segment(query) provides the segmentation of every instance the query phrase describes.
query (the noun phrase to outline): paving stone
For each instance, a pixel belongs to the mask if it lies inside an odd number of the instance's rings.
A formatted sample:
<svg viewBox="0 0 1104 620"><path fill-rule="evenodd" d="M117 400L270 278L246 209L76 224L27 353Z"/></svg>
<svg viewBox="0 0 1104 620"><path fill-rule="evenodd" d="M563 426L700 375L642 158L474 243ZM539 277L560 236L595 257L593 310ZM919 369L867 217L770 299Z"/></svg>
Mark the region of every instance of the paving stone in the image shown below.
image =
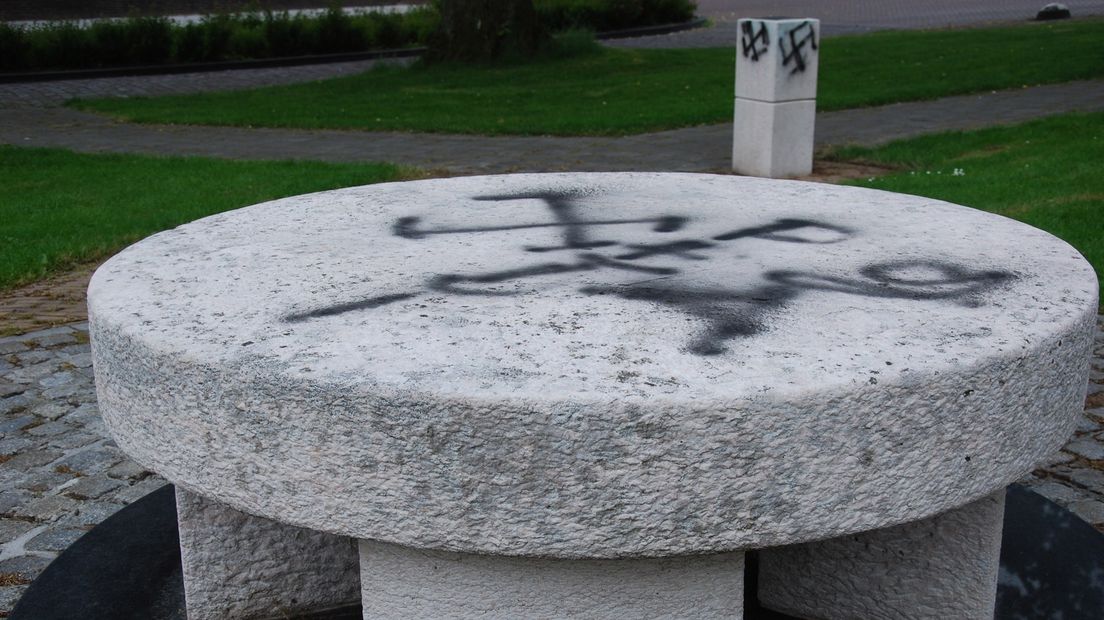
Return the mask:
<svg viewBox="0 0 1104 620"><path fill-rule="evenodd" d="M11 489L0 491L0 514L13 514L24 505L33 500L34 496L26 491Z"/></svg>
<svg viewBox="0 0 1104 620"><path fill-rule="evenodd" d="M91 353L87 351L86 346L84 352L77 354L64 356L63 358L65 362L70 364L77 368L92 368L92 360Z"/></svg>
<svg viewBox="0 0 1104 620"><path fill-rule="evenodd" d="M77 527L84 527L97 525L125 506L126 504L102 502L77 502L77 509L69 512L57 521L58 525Z"/></svg>
<svg viewBox="0 0 1104 620"><path fill-rule="evenodd" d="M54 364L55 356L53 352L47 349L33 349L23 353L17 354L20 365L24 368L28 368L39 364L46 363L51 366L51 371L57 369Z"/></svg>
<svg viewBox="0 0 1104 620"><path fill-rule="evenodd" d="M83 389L83 385L68 384L46 389L42 393L45 398L52 399L65 399L79 392Z"/></svg>
<svg viewBox="0 0 1104 620"><path fill-rule="evenodd" d="M66 467L72 470L87 475L105 470L122 460L122 456L115 452L105 449L95 447L60 458L55 465L59 467Z"/></svg>
<svg viewBox="0 0 1104 620"><path fill-rule="evenodd" d="M0 545L6 544L38 526L30 522L4 518L0 518Z"/></svg>
<svg viewBox="0 0 1104 620"><path fill-rule="evenodd" d="M73 474L62 473L51 470L38 470L30 473L16 485L16 488L23 489L37 493L44 493L50 491L75 478Z"/></svg>
<svg viewBox="0 0 1104 620"><path fill-rule="evenodd" d="M64 403L48 401L35 406L29 410L30 414L50 420L56 420L64 416L74 408Z"/></svg>
<svg viewBox="0 0 1104 620"><path fill-rule="evenodd" d="M51 388L65 385L69 385L73 383L75 377L74 373L67 371L62 371L50 375L39 380L39 385L45 388Z"/></svg>
<svg viewBox="0 0 1104 620"><path fill-rule="evenodd" d="M0 415L6 415L18 410L24 409L33 401L25 391L24 393L6 398L0 400ZM0 430L0 433L5 432Z"/></svg>
<svg viewBox="0 0 1104 620"><path fill-rule="evenodd" d="M98 441L103 441L101 436L85 432L78 430L70 429L67 433L50 438L49 445L55 448L68 451L73 450L87 446Z"/></svg>
<svg viewBox="0 0 1104 620"><path fill-rule="evenodd" d="M0 574L7 573L15 573L31 579L35 577L51 562L50 558L41 557L30 555L23 555L0 561Z"/></svg>
<svg viewBox="0 0 1104 620"><path fill-rule="evenodd" d="M1096 432L1102 430L1100 424L1095 420L1086 415L1079 420L1075 431L1079 434Z"/></svg>
<svg viewBox="0 0 1104 620"><path fill-rule="evenodd" d="M48 529L36 536L26 544L25 548L30 551L46 551L59 552L65 549L88 531L84 528L62 527Z"/></svg>
<svg viewBox="0 0 1104 620"><path fill-rule="evenodd" d="M1029 485L1033 491L1057 503L1062 506L1067 506L1074 502L1083 500L1087 498L1084 492L1077 490L1065 485L1052 481L1044 481L1039 483Z"/></svg>
<svg viewBox="0 0 1104 620"><path fill-rule="evenodd" d="M41 347L54 347L59 345L77 343L77 338L71 330L67 330L63 333L59 333L43 336L35 336L35 342Z"/></svg>
<svg viewBox="0 0 1104 620"><path fill-rule="evenodd" d="M27 385L12 383L5 381L0 381L0 398L5 398L19 394L21 394L27 390Z"/></svg>
<svg viewBox="0 0 1104 620"><path fill-rule="evenodd" d="M20 415L20 416L2 421L0 424L0 434L6 435L15 431L19 431L23 429L27 426L37 421L35 417L31 415Z"/></svg>
<svg viewBox="0 0 1104 620"><path fill-rule="evenodd" d="M133 480L141 479L146 477L151 473L135 462L129 459L126 459L107 470L107 475L114 478Z"/></svg>
<svg viewBox="0 0 1104 620"><path fill-rule="evenodd" d="M28 586L26 585L20 585L18 586L8 586L0 587L0 609L5 610L11 610L23 595Z"/></svg>
<svg viewBox="0 0 1104 620"><path fill-rule="evenodd" d="M82 425L90 421L101 419L97 405L94 403L85 403L71 410L65 417L66 422L72 424L78 424Z"/></svg>
<svg viewBox="0 0 1104 620"><path fill-rule="evenodd" d="M9 438L0 439L0 456L7 456L16 454L34 445L34 443L28 439L21 437L11 437Z"/></svg>
<svg viewBox="0 0 1104 620"><path fill-rule="evenodd" d="M23 471L35 467L40 467L48 464L61 457L65 453L55 450L35 450L28 452L20 453L0 465L0 467Z"/></svg>
<svg viewBox="0 0 1104 620"><path fill-rule="evenodd" d="M25 518L32 519L38 522L53 522L69 515L76 514L79 508L79 502L67 497L55 495L51 495L32 500L27 504L12 511L12 516L19 518Z"/></svg>
<svg viewBox="0 0 1104 620"><path fill-rule="evenodd" d="M29 350L29 347L23 342L16 340L10 340L6 341L0 341L0 355L6 355L16 353L20 353Z"/></svg>
<svg viewBox="0 0 1104 620"><path fill-rule="evenodd" d="M165 480L157 476L151 476L128 487L120 489L112 498L116 501L129 504L159 489L167 483Z"/></svg>
<svg viewBox="0 0 1104 620"><path fill-rule="evenodd" d="M1104 460L1104 444L1092 437L1083 437L1069 443L1063 449L1082 457L1091 460Z"/></svg>
<svg viewBox="0 0 1104 620"><path fill-rule="evenodd" d="M1084 520L1092 524L1104 523L1104 501L1097 499L1088 499L1071 503L1068 508Z"/></svg>
<svg viewBox="0 0 1104 620"><path fill-rule="evenodd" d="M1104 472L1090 468L1082 467L1074 470L1069 475L1073 482L1084 487L1095 491L1104 494Z"/></svg>
<svg viewBox="0 0 1104 620"><path fill-rule="evenodd" d="M96 474L96 475L85 477L72 486L68 487L64 490L64 494L74 499L83 500L99 498L105 494L118 488L126 484L105 474Z"/></svg>
<svg viewBox="0 0 1104 620"><path fill-rule="evenodd" d="M74 331L69 325L62 325L45 329L39 330L30 334L26 334L22 337L24 342L33 342L38 343L42 346L40 343L55 336L64 335L72 335Z"/></svg>
<svg viewBox="0 0 1104 620"><path fill-rule="evenodd" d="M59 421L54 421L30 428L25 431L28 434L35 437L49 437L61 434L71 430L69 426Z"/></svg>
<svg viewBox="0 0 1104 620"><path fill-rule="evenodd" d="M45 354L47 361L40 361L29 366L25 366L8 373L8 380L24 384L34 383L56 371L56 362L52 358L52 354L48 351L44 351L39 353Z"/></svg>

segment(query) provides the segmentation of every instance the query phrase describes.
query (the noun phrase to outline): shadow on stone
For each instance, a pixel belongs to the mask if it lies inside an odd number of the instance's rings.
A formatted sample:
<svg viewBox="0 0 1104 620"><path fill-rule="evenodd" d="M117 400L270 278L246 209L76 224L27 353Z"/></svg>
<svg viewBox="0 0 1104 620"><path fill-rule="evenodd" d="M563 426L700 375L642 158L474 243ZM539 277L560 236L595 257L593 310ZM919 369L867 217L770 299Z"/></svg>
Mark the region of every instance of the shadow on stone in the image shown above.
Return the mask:
<svg viewBox="0 0 1104 620"><path fill-rule="evenodd" d="M104 521L61 554L31 586L11 614L11 620L60 620L80 617L86 620L185 620L184 602L173 486L166 485ZM1067 620L1096 620L1104 606L1104 535L1074 515L1033 492L1015 485L1008 488L995 619L1016 620L1051 618ZM754 596L757 573L756 554L750 551L747 558L747 589L745 617L750 620L786 620L791 617L759 607ZM359 605L296 616L300 620L358 620L362 617Z"/></svg>

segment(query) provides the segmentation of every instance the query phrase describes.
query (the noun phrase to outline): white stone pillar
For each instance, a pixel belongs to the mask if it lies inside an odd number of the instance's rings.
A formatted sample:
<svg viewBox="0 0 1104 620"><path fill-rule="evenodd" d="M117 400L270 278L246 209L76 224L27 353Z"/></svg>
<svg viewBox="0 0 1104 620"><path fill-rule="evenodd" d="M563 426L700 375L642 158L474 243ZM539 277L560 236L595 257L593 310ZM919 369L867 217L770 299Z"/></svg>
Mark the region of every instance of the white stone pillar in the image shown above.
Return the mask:
<svg viewBox="0 0 1104 620"><path fill-rule="evenodd" d="M582 618L598 620L660 618L740 620L743 615L743 556L742 552L657 559L575 560L476 555L416 549L362 539L360 543L364 620L419 618Z"/></svg>
<svg viewBox="0 0 1104 620"><path fill-rule="evenodd" d="M737 173L754 176L777 178L808 175L812 171L816 94L819 53L819 19L764 19L746 18L739 20L739 39L737 48L734 110L733 169Z"/></svg>
<svg viewBox="0 0 1104 620"><path fill-rule="evenodd" d="M823 541L761 550L758 593L762 606L796 616L832 620L859 618L870 620L942 620L950 618L965 620L992 620L994 614L1005 491L926 520Z"/></svg>
<svg viewBox="0 0 1104 620"><path fill-rule="evenodd" d="M178 488L176 494L187 615L189 620L226 620L258 616L271 617L298 611L355 604L360 596L357 547L354 539L286 525L249 515Z"/></svg>

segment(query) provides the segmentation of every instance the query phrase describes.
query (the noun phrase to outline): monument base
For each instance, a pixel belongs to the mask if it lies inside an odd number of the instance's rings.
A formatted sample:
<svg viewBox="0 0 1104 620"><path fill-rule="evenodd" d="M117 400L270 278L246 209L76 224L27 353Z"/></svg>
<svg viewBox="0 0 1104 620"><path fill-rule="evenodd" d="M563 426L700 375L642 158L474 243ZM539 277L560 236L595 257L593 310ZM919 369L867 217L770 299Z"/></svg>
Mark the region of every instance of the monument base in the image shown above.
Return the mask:
<svg viewBox="0 0 1104 620"><path fill-rule="evenodd" d="M166 486L118 512L70 546L33 582L10 616L10 620L59 620L79 617L86 620L185 620L183 584L176 519L177 513L173 486ZM995 619L1000 620L1028 617L1062 617L1068 620L1095 619L1095 611L1104 608L1104 584L1090 578L1104 569L1104 535L1071 513L1035 493L1014 485L1007 490ZM747 554L744 618L755 620L787 620L788 616L762 608L754 595L759 575L757 552ZM359 604L346 607L310 610L294 617L300 620L360 620L364 614Z"/></svg>

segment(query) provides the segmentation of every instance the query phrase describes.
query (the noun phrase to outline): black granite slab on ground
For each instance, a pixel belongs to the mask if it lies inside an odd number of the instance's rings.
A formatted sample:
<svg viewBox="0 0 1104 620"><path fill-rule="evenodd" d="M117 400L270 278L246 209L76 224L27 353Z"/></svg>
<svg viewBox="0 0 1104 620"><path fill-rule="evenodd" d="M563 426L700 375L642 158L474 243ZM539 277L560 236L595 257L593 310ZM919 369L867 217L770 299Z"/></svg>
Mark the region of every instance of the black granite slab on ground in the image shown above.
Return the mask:
<svg viewBox="0 0 1104 620"><path fill-rule="evenodd" d="M173 487L169 484L113 515L69 547L33 583L13 611L10 620L186 620ZM1104 535L1068 511L1030 490L1014 485L1008 488L995 620L1098 620L1104 616ZM791 617L762 609L752 595L756 578L754 553L748 555L748 605L744 617L750 620L785 620ZM322 610L299 616L297 620L361 620L360 606L337 609Z"/></svg>

